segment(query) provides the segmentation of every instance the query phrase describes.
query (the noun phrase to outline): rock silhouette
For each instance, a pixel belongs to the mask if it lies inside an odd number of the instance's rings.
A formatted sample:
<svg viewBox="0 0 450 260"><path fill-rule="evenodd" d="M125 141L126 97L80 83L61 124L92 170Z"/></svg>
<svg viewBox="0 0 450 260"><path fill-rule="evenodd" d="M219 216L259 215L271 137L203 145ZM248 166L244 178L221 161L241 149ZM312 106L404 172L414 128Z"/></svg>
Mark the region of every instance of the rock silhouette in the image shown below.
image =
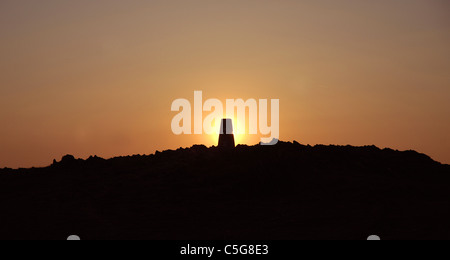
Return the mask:
<svg viewBox="0 0 450 260"><path fill-rule="evenodd" d="M96 156L83 160L68 156L46 168L10 170L0 170L0 239L65 239L73 233L85 239L275 239L365 239L370 235L376 234L384 239L450 239L450 189L450 166L441 164L422 154L412 151L402 152L374 147L328 146L307 146L297 143L280 142L274 146L239 146L231 150L195 146L191 148L166 151L147 156L138 155L105 160Z"/></svg>

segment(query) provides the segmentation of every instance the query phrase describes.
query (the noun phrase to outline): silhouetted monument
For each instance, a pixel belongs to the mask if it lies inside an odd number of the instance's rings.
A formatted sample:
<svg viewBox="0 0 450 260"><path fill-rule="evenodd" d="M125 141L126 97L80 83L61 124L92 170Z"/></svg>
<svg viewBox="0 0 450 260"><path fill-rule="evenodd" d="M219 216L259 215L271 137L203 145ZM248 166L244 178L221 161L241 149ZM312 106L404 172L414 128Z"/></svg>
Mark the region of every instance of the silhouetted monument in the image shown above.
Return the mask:
<svg viewBox="0 0 450 260"><path fill-rule="evenodd" d="M233 127L232 120L230 119L223 119L221 123L220 134L219 139L219 143L218 147L221 148L235 148L235 143L233 131Z"/></svg>

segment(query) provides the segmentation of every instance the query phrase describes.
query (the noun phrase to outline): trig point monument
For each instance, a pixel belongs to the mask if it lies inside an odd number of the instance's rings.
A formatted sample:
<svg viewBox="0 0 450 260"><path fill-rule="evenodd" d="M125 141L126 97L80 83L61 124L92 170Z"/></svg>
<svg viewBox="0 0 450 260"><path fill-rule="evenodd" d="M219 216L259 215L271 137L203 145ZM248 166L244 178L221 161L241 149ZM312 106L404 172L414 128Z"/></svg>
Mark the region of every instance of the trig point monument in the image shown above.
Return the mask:
<svg viewBox="0 0 450 260"><path fill-rule="evenodd" d="M222 119L220 131L219 142L218 147L221 148L235 148L235 142L234 137L232 120L230 119Z"/></svg>

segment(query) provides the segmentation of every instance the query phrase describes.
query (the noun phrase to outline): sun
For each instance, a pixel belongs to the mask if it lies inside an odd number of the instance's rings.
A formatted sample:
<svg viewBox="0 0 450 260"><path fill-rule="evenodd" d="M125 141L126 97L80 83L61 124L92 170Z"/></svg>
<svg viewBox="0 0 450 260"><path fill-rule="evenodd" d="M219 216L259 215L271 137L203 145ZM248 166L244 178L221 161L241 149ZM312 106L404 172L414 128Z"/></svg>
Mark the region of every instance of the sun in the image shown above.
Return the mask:
<svg viewBox="0 0 450 260"><path fill-rule="evenodd" d="M235 118L233 120L233 131L236 145L243 144L244 144L246 137L246 131L245 122L242 122L242 123Z"/></svg>

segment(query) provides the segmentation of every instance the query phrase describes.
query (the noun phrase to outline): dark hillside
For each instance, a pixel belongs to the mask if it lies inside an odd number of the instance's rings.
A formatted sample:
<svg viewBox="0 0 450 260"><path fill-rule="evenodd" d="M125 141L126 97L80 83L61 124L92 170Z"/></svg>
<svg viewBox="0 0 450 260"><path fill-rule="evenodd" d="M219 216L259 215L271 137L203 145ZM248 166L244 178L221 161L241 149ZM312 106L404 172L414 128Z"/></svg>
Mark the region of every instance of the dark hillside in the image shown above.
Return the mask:
<svg viewBox="0 0 450 260"><path fill-rule="evenodd" d="M296 143L280 143L275 146L239 146L233 150L222 150L200 146L144 156L123 157L106 160L96 157L80 161L69 155L49 167L40 169L0 170L0 239L63 239L75 233L84 239L364 239L375 233L385 239L450 239L450 166L437 163L425 155L411 151L402 152L374 147L304 146Z"/></svg>

